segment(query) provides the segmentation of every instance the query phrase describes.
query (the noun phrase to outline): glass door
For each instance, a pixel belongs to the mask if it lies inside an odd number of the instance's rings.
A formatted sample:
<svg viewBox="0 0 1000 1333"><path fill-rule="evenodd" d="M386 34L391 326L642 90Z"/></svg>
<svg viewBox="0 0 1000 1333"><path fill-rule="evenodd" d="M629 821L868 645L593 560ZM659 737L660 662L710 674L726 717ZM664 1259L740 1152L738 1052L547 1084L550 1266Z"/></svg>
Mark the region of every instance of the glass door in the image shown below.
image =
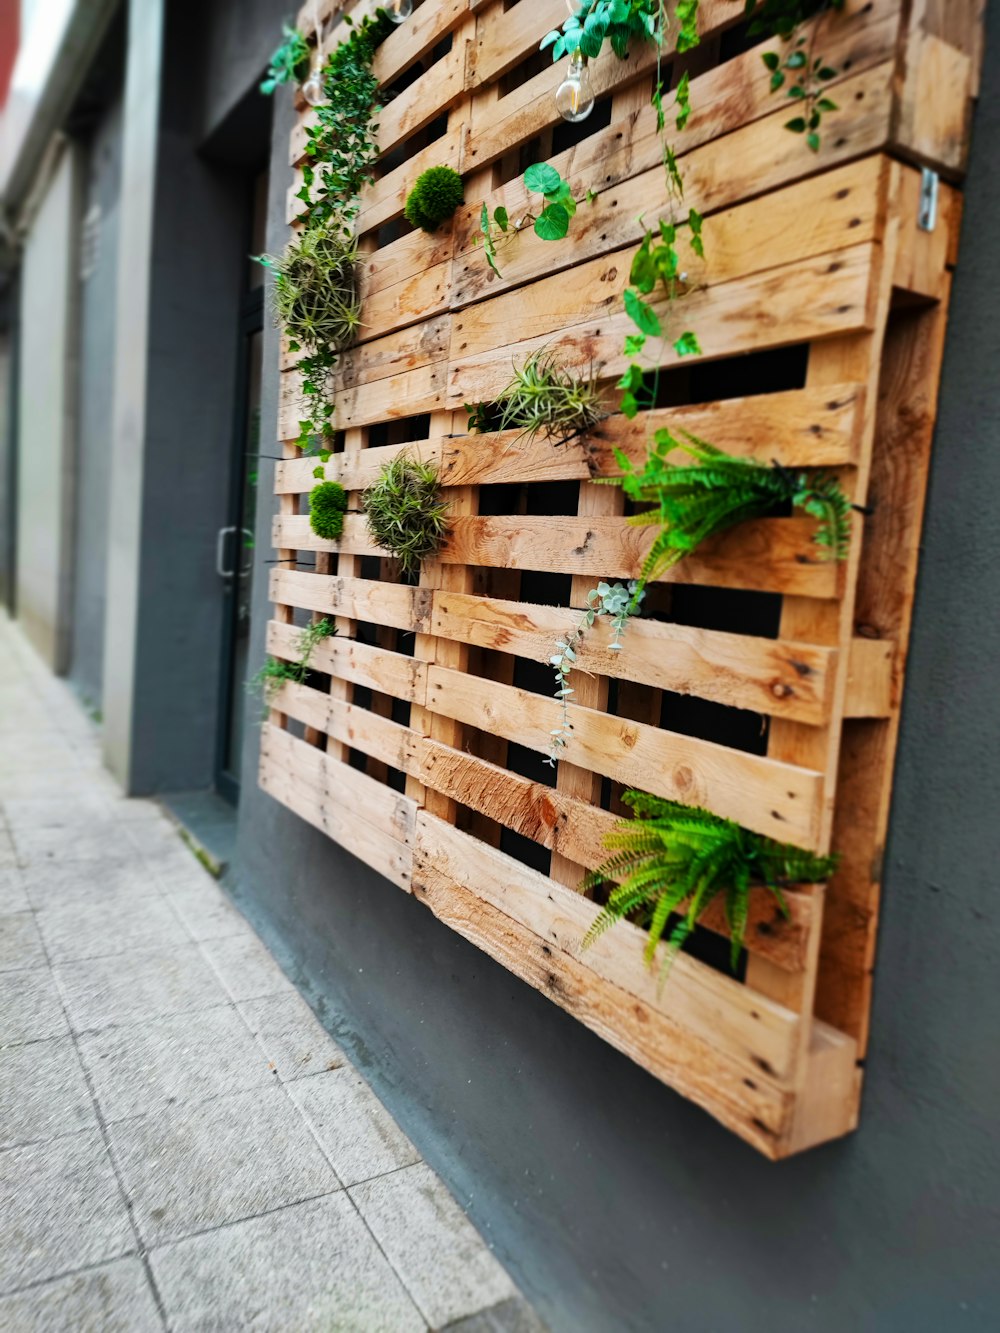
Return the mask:
<svg viewBox="0 0 1000 1333"><path fill-rule="evenodd" d="M264 298L263 267L248 261L245 288L241 300L237 378L229 516L217 536L217 568L224 604L224 620L220 720L215 783L220 793L234 803L238 800L246 704L259 456ZM263 252L266 216L267 176L264 172L255 180L251 254Z"/></svg>

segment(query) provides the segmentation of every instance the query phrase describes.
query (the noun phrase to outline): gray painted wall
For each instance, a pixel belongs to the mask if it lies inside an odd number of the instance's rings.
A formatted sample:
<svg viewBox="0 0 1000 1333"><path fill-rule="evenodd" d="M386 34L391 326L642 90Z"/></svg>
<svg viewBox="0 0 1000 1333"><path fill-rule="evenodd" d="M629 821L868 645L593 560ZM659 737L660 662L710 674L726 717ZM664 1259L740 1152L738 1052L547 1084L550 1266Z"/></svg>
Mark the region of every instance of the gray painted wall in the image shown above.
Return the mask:
<svg viewBox="0 0 1000 1333"><path fill-rule="evenodd" d="M82 161L78 147L66 142L48 184L25 245L23 258L19 374L17 573L17 609L23 628L47 664L60 675L68 669L74 500L77 367L78 229Z"/></svg>
<svg viewBox="0 0 1000 1333"><path fill-rule="evenodd" d="M223 591L215 570L217 530L227 521L235 392L238 304L246 263L249 184L246 162L236 168L202 152L206 134L217 127L205 112L210 93L227 112L258 78L281 22L257 15L255 29L237 4L177 2L166 5L161 84L159 0L131 0L126 101L115 400L115 437L104 695L106 754L112 769L131 793L207 788L213 783L223 626ZM227 31L239 28L242 60L230 68L204 62L207 22L221 47L233 49ZM258 60L251 68L247 54L256 41ZM266 157L267 140L260 139L258 152Z"/></svg>
<svg viewBox="0 0 1000 1333"><path fill-rule="evenodd" d="M779 1165L768 1163L434 919L427 911L254 789L255 746L248 745L232 891L321 1016L471 1214L555 1330L781 1333L867 1331L995 1330L1000 1324L1000 1280L995 1256L1000 1188L996 1123L1000 1077L993 1051L1000 1010L995 870L1000 852L1000 703L995 682L1000 649L1000 531L984 498L1000 494L1000 387L991 337L1000 263L995 231L1000 210L1000 94L988 84L976 131L962 259L955 291L887 867L867 1089L859 1134ZM270 249L282 244L290 105L284 96L274 132ZM257 567L253 662L263 661L267 569ZM261 466L259 530L268 530L272 466ZM264 436L276 421L276 373L266 385ZM276 338L270 333L265 365L277 365Z"/></svg>
<svg viewBox="0 0 1000 1333"><path fill-rule="evenodd" d="M119 100L105 112L86 149L86 186L82 205L85 231L80 264L80 372L77 453L78 475L76 507L72 636L69 676L83 699L90 705L98 705L102 697L109 505L111 478L111 434L107 428L112 414L122 130L122 108Z"/></svg>

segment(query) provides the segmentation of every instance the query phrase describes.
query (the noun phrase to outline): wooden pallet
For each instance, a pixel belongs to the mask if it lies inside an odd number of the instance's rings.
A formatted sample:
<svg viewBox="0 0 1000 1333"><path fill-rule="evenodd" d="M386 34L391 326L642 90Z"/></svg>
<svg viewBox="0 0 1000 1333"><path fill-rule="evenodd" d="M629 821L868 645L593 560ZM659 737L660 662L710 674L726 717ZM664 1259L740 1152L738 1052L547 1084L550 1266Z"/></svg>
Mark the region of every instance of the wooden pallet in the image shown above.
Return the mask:
<svg viewBox="0 0 1000 1333"><path fill-rule="evenodd" d="M311 684L283 686L261 737L262 787L426 905L434 914L768 1156L778 1158L849 1132L856 1125L867 1031L880 875L921 520L982 25L976 0L925 0L851 0L829 28L823 51L840 71L819 154L784 129L789 107L769 92L760 47L724 59L743 0L702 0L702 45L689 61L694 117L678 142L688 201L704 214L705 262L682 306L705 354L672 374L673 407L606 421L584 447L466 435L463 402L491 399L509 378L512 360L548 345L569 364L619 376L629 258L663 195L648 53L621 63L608 53L592 69L611 120L569 146L552 102L558 70L534 65L539 38L565 15L563 0L426 0L376 54L381 85L406 84L379 118L381 150L394 159L362 200L364 336L338 370L335 417L344 442L325 470L356 496L402 447L436 463L451 504L451 539L413 587L401 583L353 511L338 543L316 539L306 517L315 461L297 453L299 385L292 356L283 359L274 547L268 651L294 661L301 612L336 616L340 634L318 646ZM819 560L810 521L780 517L747 524L702 547L650 591L649 604L672 618L634 621L618 654L600 623L585 641L575 685L572 742L552 787L538 763L560 718L543 665L598 579L637 576L650 535L625 523L621 491L592 483L615 472L614 447L639 462L654 428L688 429L727 449L795 467L835 469L854 502L870 507L841 566ZM709 808L754 830L843 860L831 884L792 892L787 922L761 892L750 915L746 972L739 979L700 957L680 956L665 987L642 961L643 933L623 923L581 951L596 906L576 891L583 871L599 864L623 784ZM578 191L598 191L561 244L520 236L493 277L472 242L481 202L523 207L523 159L551 161ZM468 203L436 236L398 232L406 190L420 169L441 162L459 166ZM923 165L943 176L934 230L917 226ZM298 168L310 112L304 108L290 150ZM719 912L706 921L706 937L727 932Z"/></svg>

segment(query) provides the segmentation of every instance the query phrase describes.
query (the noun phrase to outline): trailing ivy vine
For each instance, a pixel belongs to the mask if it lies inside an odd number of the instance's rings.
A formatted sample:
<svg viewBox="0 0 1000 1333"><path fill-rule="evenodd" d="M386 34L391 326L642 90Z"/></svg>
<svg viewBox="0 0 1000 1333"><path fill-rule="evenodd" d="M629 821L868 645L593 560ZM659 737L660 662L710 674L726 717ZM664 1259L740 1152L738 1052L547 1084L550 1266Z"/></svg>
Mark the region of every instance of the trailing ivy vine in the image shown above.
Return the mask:
<svg viewBox="0 0 1000 1333"><path fill-rule="evenodd" d="M638 614L645 592L638 582L632 580L627 584L602 582L588 593L587 604L574 628L562 639L557 640L550 664L554 668L556 681L555 697L561 706L560 724L550 732L550 748L545 763L552 768L556 767L571 738L572 726L569 713L569 702L575 692L569 683L570 673L575 669L579 652L586 633L601 615L610 618L614 635L608 650L615 652L622 651L622 636L630 618Z"/></svg>
<svg viewBox="0 0 1000 1333"><path fill-rule="evenodd" d="M304 684L308 675L312 656L318 644L325 639L337 634L337 627L331 618L323 617L305 627L300 633L296 646L298 661L292 662L270 657L252 679L248 682L247 689L253 693L260 693L265 703L270 705L281 686L287 681L297 684Z"/></svg>

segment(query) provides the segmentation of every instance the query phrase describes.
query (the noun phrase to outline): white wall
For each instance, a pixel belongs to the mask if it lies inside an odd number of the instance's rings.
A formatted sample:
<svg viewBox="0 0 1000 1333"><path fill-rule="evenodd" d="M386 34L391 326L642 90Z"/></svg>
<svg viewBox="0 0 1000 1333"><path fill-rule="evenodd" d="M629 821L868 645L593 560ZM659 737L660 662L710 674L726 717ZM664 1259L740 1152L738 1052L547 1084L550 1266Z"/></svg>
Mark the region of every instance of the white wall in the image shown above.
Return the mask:
<svg viewBox="0 0 1000 1333"><path fill-rule="evenodd" d="M76 355L80 165L78 151L68 145L61 155L26 240L22 271L18 443L17 615L29 637L52 669L62 674L67 669L70 629L71 553L75 458L74 453L77 370Z"/></svg>

